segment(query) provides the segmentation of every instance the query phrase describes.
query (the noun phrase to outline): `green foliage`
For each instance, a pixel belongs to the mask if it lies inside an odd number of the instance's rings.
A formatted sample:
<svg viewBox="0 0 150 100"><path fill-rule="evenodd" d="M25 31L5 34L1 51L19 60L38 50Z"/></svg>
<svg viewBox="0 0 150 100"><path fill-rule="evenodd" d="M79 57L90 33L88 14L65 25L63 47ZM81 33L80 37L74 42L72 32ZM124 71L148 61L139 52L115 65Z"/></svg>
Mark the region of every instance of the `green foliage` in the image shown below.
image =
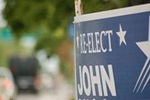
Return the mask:
<svg viewBox="0 0 150 100"><path fill-rule="evenodd" d="M0 66L7 67L7 63L9 58L12 53L13 55L13 53L15 50L16 46L14 44L10 42L6 42L0 41Z"/></svg>
<svg viewBox="0 0 150 100"><path fill-rule="evenodd" d="M56 50L60 42L67 38L67 29L70 23L70 21L74 16L74 1L70 0L22 0L5 0L6 4L4 11L3 10L4 17L8 23L12 31L15 35L17 37L19 37L26 33L40 33L42 34L39 39L38 43L36 47L36 50L43 48L45 48L49 53L53 53L57 51ZM111 9L118 8L126 5L127 0L83 0L84 10L85 13L89 13Z"/></svg>
<svg viewBox="0 0 150 100"><path fill-rule="evenodd" d="M70 5L72 1L68 0L64 2L63 0L56 0L52 1L48 0L5 0L6 4L6 6L4 10L4 16L10 26L12 30L16 36L19 36L24 33L30 31L34 31L43 26L47 28L45 29L49 31L49 32L55 30L59 25L59 27L63 25L65 23L62 21L66 21L66 20L70 14L73 10L71 8L70 10Z"/></svg>
<svg viewBox="0 0 150 100"><path fill-rule="evenodd" d="M84 13L89 13L103 11L113 9L120 8L126 6L127 6L127 4L128 0L82 0L83 2L83 7Z"/></svg>

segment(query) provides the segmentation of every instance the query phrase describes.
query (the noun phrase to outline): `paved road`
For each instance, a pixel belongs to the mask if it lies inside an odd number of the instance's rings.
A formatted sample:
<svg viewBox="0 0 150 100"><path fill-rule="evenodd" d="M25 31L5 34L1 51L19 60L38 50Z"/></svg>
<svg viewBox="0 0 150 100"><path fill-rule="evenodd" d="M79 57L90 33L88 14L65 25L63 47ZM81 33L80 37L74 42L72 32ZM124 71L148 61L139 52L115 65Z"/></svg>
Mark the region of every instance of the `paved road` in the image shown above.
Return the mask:
<svg viewBox="0 0 150 100"><path fill-rule="evenodd" d="M19 93L19 94L16 99L17 100L70 100L70 96L73 95L73 92L71 87L65 83L61 84L61 85L57 87L58 88L54 90L56 91L49 89L51 90L44 90L40 92L42 93L36 94L30 92L27 92L23 93L25 92Z"/></svg>

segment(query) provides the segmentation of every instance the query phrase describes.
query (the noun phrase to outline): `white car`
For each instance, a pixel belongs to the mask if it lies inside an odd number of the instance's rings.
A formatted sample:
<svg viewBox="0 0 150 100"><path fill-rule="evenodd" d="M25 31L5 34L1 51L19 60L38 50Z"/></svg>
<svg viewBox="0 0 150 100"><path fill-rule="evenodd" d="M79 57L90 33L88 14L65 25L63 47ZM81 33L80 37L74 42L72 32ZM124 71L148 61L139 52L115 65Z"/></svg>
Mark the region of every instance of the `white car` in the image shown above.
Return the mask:
<svg viewBox="0 0 150 100"><path fill-rule="evenodd" d="M16 94L16 89L12 75L10 71L9 70L9 69L2 67L0 67L0 100L13 100L15 98Z"/></svg>

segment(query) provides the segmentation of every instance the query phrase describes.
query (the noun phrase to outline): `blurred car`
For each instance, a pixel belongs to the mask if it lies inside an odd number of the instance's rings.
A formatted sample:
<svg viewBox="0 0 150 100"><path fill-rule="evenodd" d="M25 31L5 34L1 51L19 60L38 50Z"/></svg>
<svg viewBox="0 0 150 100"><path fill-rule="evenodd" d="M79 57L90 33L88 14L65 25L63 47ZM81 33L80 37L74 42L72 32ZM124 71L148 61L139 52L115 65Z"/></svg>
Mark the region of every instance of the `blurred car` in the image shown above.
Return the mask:
<svg viewBox="0 0 150 100"><path fill-rule="evenodd" d="M13 75L16 85L19 91L20 90L31 90L36 93L38 93L40 89L41 85L40 71L40 67L38 61L35 57L19 56L14 56L10 59L9 63L9 67Z"/></svg>
<svg viewBox="0 0 150 100"><path fill-rule="evenodd" d="M12 75L9 69L2 67L0 67L0 100L14 100L14 99L16 95L16 89Z"/></svg>

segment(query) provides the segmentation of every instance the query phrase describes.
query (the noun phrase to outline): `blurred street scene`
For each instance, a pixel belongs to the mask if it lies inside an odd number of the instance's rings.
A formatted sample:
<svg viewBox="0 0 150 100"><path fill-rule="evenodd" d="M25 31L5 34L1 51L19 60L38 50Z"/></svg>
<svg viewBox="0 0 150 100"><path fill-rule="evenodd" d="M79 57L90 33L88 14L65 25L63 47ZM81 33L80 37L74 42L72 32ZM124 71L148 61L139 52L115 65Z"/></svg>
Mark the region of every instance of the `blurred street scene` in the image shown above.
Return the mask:
<svg viewBox="0 0 150 100"><path fill-rule="evenodd" d="M68 84L64 81L63 80L59 80L59 85L56 85L58 86L54 88L56 89L45 89L43 90L38 94L31 93L31 91L25 92L25 91L20 93L16 98L16 100L73 100L72 93L73 95L73 87Z"/></svg>
<svg viewBox="0 0 150 100"><path fill-rule="evenodd" d="M74 6L74 1L70 0L15 0L0 0L0 100L75 100L75 94L74 63L74 28L73 19L75 15ZM91 0L89 1L83 0L84 9L84 13L90 13L124 7L141 4L148 3L150 0Z"/></svg>

